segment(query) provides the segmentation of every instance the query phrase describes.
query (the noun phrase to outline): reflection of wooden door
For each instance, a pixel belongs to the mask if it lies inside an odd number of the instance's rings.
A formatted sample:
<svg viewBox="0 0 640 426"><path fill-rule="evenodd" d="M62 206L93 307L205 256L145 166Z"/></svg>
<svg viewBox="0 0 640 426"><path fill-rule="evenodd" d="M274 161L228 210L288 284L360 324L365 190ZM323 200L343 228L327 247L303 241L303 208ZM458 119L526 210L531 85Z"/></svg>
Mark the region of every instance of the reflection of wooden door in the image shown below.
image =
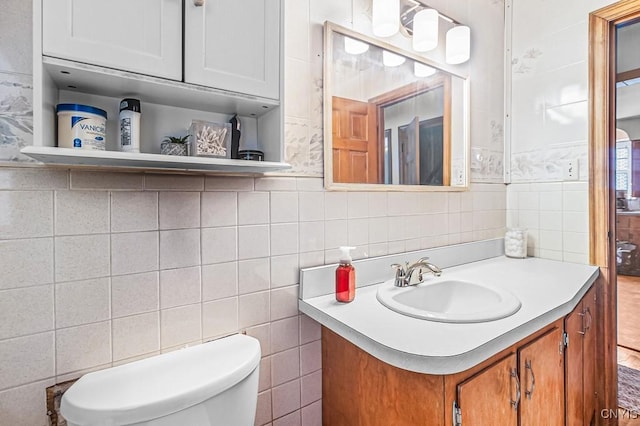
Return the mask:
<svg viewBox="0 0 640 426"><path fill-rule="evenodd" d="M520 379L522 390L521 417L520 426L556 425L560 426L564 425L564 412L565 408L564 393L564 369L563 332L562 328L557 327L525 346L519 350L519 361Z"/></svg>
<svg viewBox="0 0 640 426"><path fill-rule="evenodd" d="M370 107L368 103L337 97L333 97L332 127L333 131L333 181L339 183L379 183L377 159L378 155L376 132L375 115L369 113Z"/></svg>
<svg viewBox="0 0 640 426"><path fill-rule="evenodd" d="M419 159L420 165L419 169L421 185L431 185L436 186L449 185L449 182L444 183L443 168L444 159L443 150L443 117L438 117L433 119L421 121L419 125Z"/></svg>
<svg viewBox="0 0 640 426"><path fill-rule="evenodd" d="M398 128L399 136L400 184L415 185L419 185L420 172L419 151L420 137L419 128L419 118L415 117L408 125Z"/></svg>
<svg viewBox="0 0 640 426"><path fill-rule="evenodd" d="M457 386L457 399L458 405L461 410L463 419L462 424L466 426L473 425L481 426L490 425L517 426L517 407L511 402L516 400L517 384L516 355L512 354L466 380Z"/></svg>

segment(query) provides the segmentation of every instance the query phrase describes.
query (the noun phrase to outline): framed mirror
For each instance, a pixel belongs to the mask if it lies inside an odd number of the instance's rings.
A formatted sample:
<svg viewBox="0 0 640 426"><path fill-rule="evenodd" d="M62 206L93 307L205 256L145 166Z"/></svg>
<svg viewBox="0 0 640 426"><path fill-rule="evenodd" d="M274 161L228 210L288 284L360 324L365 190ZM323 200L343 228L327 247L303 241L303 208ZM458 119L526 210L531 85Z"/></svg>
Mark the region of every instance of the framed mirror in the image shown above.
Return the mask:
<svg viewBox="0 0 640 426"><path fill-rule="evenodd" d="M467 78L450 72L422 57L332 23L325 22L324 82L324 175L326 188L337 190L393 190L452 191L468 189L469 175L469 84Z"/></svg>

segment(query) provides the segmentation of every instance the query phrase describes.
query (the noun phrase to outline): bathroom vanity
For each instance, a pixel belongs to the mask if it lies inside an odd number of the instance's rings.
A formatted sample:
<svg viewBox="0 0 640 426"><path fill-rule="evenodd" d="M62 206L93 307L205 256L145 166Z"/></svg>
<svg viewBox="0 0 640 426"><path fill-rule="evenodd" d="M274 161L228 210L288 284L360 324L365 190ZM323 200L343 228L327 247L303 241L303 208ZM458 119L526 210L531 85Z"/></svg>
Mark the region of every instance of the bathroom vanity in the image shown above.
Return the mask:
<svg viewBox="0 0 640 426"><path fill-rule="evenodd" d="M510 259L501 255L500 240L446 247L353 262L360 276L354 302L347 304L336 303L331 291L332 281L327 282L332 266L304 269L301 277L300 310L322 324L323 380L323 419L326 424L458 425L463 424L522 425L589 424L595 416L595 291L592 287L599 270L592 266L565 263L536 258ZM465 320L457 322L432 321L401 314L380 303L376 296L392 279L392 271L383 269L384 264L414 261L425 255L444 270L441 277L426 276L425 282L415 287L434 285L443 280L474 283L502 289L521 301L521 307L511 315L492 321ZM376 274L384 279L374 283Z"/></svg>

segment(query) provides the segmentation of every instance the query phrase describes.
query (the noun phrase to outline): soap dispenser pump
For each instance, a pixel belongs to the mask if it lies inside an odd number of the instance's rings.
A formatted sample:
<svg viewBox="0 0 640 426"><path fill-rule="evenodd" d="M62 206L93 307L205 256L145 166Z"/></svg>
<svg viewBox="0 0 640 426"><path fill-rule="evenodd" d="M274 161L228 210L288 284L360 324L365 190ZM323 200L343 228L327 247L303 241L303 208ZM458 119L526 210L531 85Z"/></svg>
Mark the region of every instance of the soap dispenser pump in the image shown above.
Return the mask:
<svg viewBox="0 0 640 426"><path fill-rule="evenodd" d="M340 263L336 270L336 290L335 294L337 302L347 303L353 301L355 296L355 269L352 264L352 258L350 253L355 247L344 246L339 248L341 252L340 259Z"/></svg>

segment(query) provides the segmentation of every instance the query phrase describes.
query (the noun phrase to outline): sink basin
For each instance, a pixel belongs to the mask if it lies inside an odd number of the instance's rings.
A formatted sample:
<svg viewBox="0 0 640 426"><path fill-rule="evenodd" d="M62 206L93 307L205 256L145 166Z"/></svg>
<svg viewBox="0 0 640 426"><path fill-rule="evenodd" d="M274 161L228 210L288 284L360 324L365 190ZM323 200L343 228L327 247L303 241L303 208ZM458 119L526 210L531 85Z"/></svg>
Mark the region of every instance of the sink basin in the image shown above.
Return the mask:
<svg viewBox="0 0 640 426"><path fill-rule="evenodd" d="M453 279L434 279L434 280L408 287L395 287L392 279L380 285L376 295L379 302L388 308L398 313L416 318L440 322L457 323L471 323L492 321L510 316L517 312L521 306L520 300L504 289L478 283Z"/></svg>

